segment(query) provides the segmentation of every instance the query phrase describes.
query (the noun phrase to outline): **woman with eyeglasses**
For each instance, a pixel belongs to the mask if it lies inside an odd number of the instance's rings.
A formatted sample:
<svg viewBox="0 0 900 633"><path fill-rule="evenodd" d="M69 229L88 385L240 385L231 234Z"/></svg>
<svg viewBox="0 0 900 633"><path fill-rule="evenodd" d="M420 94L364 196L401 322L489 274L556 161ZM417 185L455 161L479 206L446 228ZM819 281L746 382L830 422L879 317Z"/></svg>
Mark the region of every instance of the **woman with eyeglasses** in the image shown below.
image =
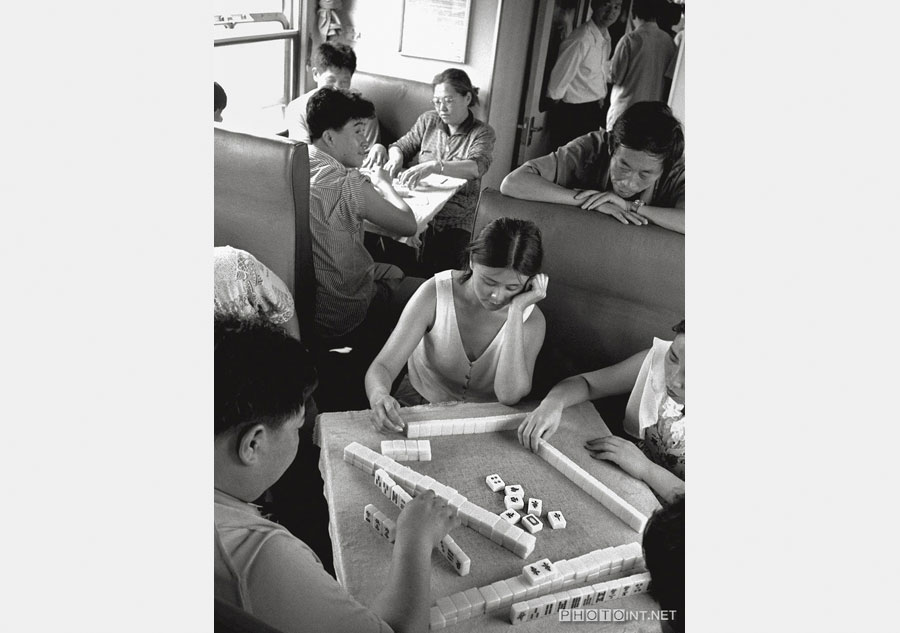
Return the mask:
<svg viewBox="0 0 900 633"><path fill-rule="evenodd" d="M421 269L417 274L428 277L443 270L462 268L465 250L471 240L475 211L481 186L481 178L490 166L496 136L494 130L486 123L475 118L471 109L478 104L478 90L464 71L452 67L433 77L433 110L422 114L409 132L389 147L385 168L392 178L398 177L401 185L414 188L421 179L431 174L442 174L467 180L466 184L450 199L430 223L421 237L422 243L420 254ZM404 164L412 163L405 171L401 171Z"/></svg>

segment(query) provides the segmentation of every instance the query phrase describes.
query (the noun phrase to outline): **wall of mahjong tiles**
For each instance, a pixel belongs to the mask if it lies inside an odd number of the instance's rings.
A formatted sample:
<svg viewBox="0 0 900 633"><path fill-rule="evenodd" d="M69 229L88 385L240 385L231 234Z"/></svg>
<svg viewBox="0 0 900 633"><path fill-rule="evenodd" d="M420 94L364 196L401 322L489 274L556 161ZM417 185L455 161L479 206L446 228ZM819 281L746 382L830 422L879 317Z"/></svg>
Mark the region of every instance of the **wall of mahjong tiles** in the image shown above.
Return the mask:
<svg viewBox="0 0 900 633"><path fill-rule="evenodd" d="M433 554L432 595L434 599L521 574L524 563L547 558L554 560L573 558L593 550L640 540L641 536L542 459L518 444L515 431L493 433L431 437L432 462L403 462L406 466L456 489L474 503L497 514L504 510L503 492L492 493L485 483L485 476L497 472L507 484L522 484L526 497L542 498L545 514L534 552L525 560L463 525L450 534L472 560L470 574L461 578L439 554ZM367 412L324 413L317 422L316 437L322 449L320 465L328 498L336 575L350 593L366 604L379 592L391 558L393 546L363 521L363 509L369 502L394 521L400 512L374 485L374 478L343 460L343 448L353 440L380 453L381 440L403 438L400 434L380 434L371 427ZM582 446L586 440L610 433L589 402L567 410L560 429L550 443L647 516L660 506L648 487L612 465L593 460ZM417 408L419 420L431 410L435 418L483 417L532 408L527 404L512 408L496 404L462 404L455 407ZM508 628L508 608L498 612L463 621L447 630L461 631ZM625 609L650 610L657 606L649 595L636 595L606 606ZM517 626L515 630L545 630L565 625L550 617ZM566 529L552 530L545 516L548 510L562 510L568 523ZM612 631L620 624L600 627ZM657 624L645 628L658 631Z"/></svg>

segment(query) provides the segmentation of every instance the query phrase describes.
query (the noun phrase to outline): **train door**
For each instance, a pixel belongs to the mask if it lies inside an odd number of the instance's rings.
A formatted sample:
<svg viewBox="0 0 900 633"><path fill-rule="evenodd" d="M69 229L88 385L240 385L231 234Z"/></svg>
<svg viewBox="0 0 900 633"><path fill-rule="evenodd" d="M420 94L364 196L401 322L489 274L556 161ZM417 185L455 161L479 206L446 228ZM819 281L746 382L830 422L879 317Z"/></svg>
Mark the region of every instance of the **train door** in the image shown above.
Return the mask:
<svg viewBox="0 0 900 633"><path fill-rule="evenodd" d="M550 122L550 104L546 98L546 88L549 76L557 57L560 43L571 31L585 20L589 4L589 0L540 0L535 14L530 58L524 83L521 115L517 126L516 157L514 168L532 158L544 155L556 148L551 145Z"/></svg>

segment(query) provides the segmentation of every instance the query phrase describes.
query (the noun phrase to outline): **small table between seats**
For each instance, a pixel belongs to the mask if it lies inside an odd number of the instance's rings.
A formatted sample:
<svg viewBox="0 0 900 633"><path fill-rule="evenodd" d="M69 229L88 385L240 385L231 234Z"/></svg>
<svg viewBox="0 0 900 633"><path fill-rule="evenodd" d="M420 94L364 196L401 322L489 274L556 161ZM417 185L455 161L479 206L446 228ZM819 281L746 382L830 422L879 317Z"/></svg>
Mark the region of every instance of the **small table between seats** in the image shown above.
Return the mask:
<svg viewBox="0 0 900 633"><path fill-rule="evenodd" d="M569 523L565 529L553 530L543 516L544 527L536 536L538 545L526 561L462 525L450 533L472 560L471 573L461 578L437 553L433 554L432 600L519 574L528 560L573 558L592 550L642 540L639 535L538 456L518 444L515 430L496 433L431 437L432 462L402 462L407 466L454 488L485 509L498 513L504 510L502 492L494 493L487 488L484 477L497 472L507 484L522 484L526 497L541 497L545 511L561 510ZM336 577L353 596L368 605L381 589L392 555L392 546L363 521L363 509L369 502L395 521L399 511L376 487L371 476L343 460L343 447L355 441L379 453L381 440L406 438L399 433L376 433L369 420L369 410L320 414L313 437L321 449L320 464L328 507ZM549 442L647 516L660 506L649 487L623 472L618 466L592 459L583 446L586 440L611 434L590 402L565 409L559 429ZM416 419L450 419L484 417L534 409L536 402L509 407L499 404L461 404L427 405L400 410ZM589 624L590 630L659 632L660 622L649 620L650 612L658 609L657 603L646 593L596 605L600 608L648 612L644 622ZM508 608L494 613L471 618L445 629L450 633L476 631L509 631ZM572 633L572 623L559 622L556 615L517 625L514 630L523 633L548 630Z"/></svg>

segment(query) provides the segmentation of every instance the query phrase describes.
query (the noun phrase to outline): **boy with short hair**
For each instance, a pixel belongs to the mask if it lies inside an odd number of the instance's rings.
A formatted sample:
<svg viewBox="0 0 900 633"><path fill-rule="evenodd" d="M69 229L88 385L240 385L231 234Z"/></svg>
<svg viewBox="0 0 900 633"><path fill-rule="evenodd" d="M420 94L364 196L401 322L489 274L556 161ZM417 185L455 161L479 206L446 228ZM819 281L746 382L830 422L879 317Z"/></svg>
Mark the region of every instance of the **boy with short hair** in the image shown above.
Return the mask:
<svg viewBox="0 0 900 633"><path fill-rule="evenodd" d="M416 496L399 514L392 562L381 592L368 607L359 603L323 570L316 554L283 527L262 517L252 502L281 477L296 456L299 430L304 421L304 403L317 382L311 358L300 343L276 327L263 322L215 322L215 406L214 473L215 547L214 560L215 596L241 608L284 633L307 631L427 631L432 547L450 530L460 524L456 512L429 492Z"/></svg>
<svg viewBox="0 0 900 633"><path fill-rule="evenodd" d="M673 503L665 505L652 515L645 526L642 543L646 568L651 575L651 595L657 599L661 611L667 611L670 618L661 622L663 633L684 633L685 626L685 495L680 495Z"/></svg>
<svg viewBox="0 0 900 633"><path fill-rule="evenodd" d="M317 49L313 59L312 74L317 87L292 101L285 109L285 122L288 128L288 137L307 143L311 142L307 111L309 100L317 91L324 87L334 87L346 90L350 89L352 77L356 69L357 61L355 53L349 46L340 43L324 42ZM366 167L383 165L387 160L387 150L379 142L379 125L373 109L371 117L365 121L365 136L368 147L368 154L364 163Z"/></svg>
<svg viewBox="0 0 900 633"><path fill-rule="evenodd" d="M365 158L365 126L375 107L358 94L340 89L323 87L310 98L308 110L310 177L310 224L316 281L315 318L316 331L325 349L347 346L366 349L362 354L371 360L386 340L410 296L424 280L408 277L397 266L374 262L363 242L363 220L368 221L396 235L408 236L417 233L417 223L411 209L392 187L391 179L383 169L376 167L368 178L357 171Z"/></svg>

